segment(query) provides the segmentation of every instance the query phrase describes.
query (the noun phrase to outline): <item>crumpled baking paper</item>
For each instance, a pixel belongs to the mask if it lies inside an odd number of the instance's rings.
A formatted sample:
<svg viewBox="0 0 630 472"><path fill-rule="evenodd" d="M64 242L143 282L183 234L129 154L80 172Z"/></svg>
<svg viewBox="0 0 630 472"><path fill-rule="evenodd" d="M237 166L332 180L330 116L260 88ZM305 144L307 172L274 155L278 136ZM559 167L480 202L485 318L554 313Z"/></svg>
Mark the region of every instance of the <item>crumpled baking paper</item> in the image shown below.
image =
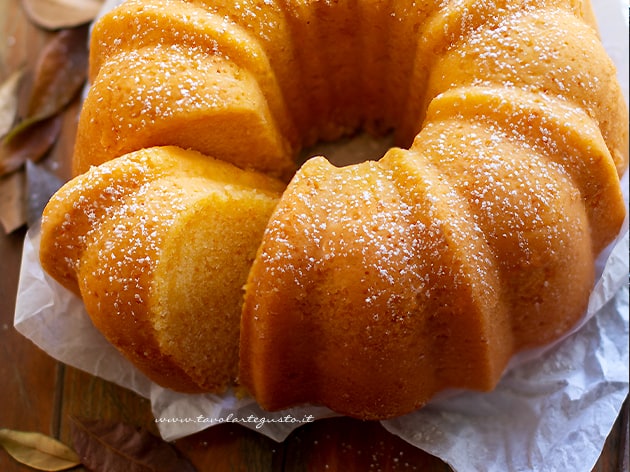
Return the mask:
<svg viewBox="0 0 630 472"><path fill-rule="evenodd" d="M414 445L442 459L458 472L475 471L499 472L524 471L591 470L600 454L607 436L628 393L628 274L628 221L627 217L621 235L598 260L599 277L590 299L588 310L579 326L553 345L517 355L512 361L498 387L491 393L452 391L441 394L421 410L398 418L381 422L386 429ZM43 272L38 260L39 230L33 227L25 238L14 324L17 330L57 360L128 388L149 399L160 432L165 440L174 440L220 423L235 422L281 442L300 425L335 414L324 407L302 407L279 412L264 412L251 398L238 398L230 392L222 396L181 394L159 387L132 366L95 329L85 312L81 301L61 287ZM602 41L618 67L620 81L628 98L628 6L621 0L595 0L594 6L602 32ZM628 207L628 173L622 182Z"/></svg>

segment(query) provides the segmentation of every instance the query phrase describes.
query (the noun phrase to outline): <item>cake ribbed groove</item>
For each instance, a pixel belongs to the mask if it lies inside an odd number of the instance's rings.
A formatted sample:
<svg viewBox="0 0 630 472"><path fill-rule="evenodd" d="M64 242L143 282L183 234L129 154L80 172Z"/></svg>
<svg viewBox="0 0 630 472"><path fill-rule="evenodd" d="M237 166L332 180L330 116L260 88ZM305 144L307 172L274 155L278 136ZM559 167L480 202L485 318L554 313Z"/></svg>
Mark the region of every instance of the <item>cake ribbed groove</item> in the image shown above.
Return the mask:
<svg viewBox="0 0 630 472"><path fill-rule="evenodd" d="M593 257L590 224L582 195L574 183L571 173L553 159L546 157L531 139L539 123L529 114L536 109L517 96L513 103L497 91L481 91L477 88L465 88L442 95L436 99L435 110L440 109L439 113L430 110L425 125L411 149L424 156L440 170L443 178L451 183L456 192L469 201L475 222L482 230L499 264L503 299L510 309L517 348L536 346L551 338L575 322L586 305L593 274L588 262ZM565 315L552 320L546 315L551 310L562 311ZM619 209L620 195L611 195L611 201ZM580 294L568 300L566 293ZM609 165L609 176L615 170Z"/></svg>
<svg viewBox="0 0 630 472"><path fill-rule="evenodd" d="M627 165L628 127L620 127L615 124L628 121L628 111L623 102L610 99L614 96L621 96L620 86L616 80L614 65L607 55L594 30L577 18L571 2L550 2L551 6L536 9L529 7L514 10L501 17L500 21L490 23L474 31L467 39L443 54L433 65L430 79L427 84L427 95L423 108L427 107L433 98L451 89L465 86L515 89L558 97L582 109L597 122L619 172L623 172ZM570 39L565 33L572 30ZM590 67L581 67L585 63Z"/></svg>
<svg viewBox="0 0 630 472"><path fill-rule="evenodd" d="M218 55L251 73L258 83L262 92L269 104L270 110L281 131L291 144L289 156L293 155L297 146L297 133L290 118L281 90L260 39L245 27L227 16L214 13L203 6L203 2L193 3L172 2L168 0L157 0L150 4L133 0L124 4L117 13L119 21L102 23L97 23L98 32L93 36L106 38L106 40L94 41L91 46L90 75L93 80L104 63L111 59L109 50L115 50L118 55L134 49L156 45L168 46L175 44L196 50L202 60L201 55ZM147 20L140 25L134 20L140 13ZM110 48L113 43L116 47Z"/></svg>
<svg viewBox="0 0 630 472"><path fill-rule="evenodd" d="M292 145L292 152L303 145L301 137L304 129L302 121L308 114L301 103L304 90L296 85L300 83L300 78L296 71L301 66L296 59L296 54L292 39L288 32L287 20L284 9L279 5L279 0L242 0L236 9L233 0L194 0L195 4L201 9L207 10L219 18L223 18L247 32L256 42L257 51L253 59L265 61L265 71L273 75L274 84L273 93L280 93L282 106L280 110L283 117L278 121L287 127L288 138ZM248 61L252 59L247 57L239 59Z"/></svg>
<svg viewBox="0 0 630 472"><path fill-rule="evenodd" d="M579 107L561 98L514 88L482 87L463 87L451 90L439 96L430 104L427 114L427 123L451 119L472 121L502 130L504 137L521 146L531 147L539 157L560 167L576 189L585 203L590 226L606 230L594 234L592 244L594 254L600 252L610 240L596 236L613 231L610 215L616 215L615 221L619 220L626 211L620 190L609 183L614 181L617 170L596 122Z"/></svg>
<svg viewBox="0 0 630 472"><path fill-rule="evenodd" d="M426 250L436 239L440 241L442 268L436 261L419 265L427 272L419 275L422 279L440 278L439 274L445 270L452 271L444 286L416 287L411 288L423 302L418 304L415 316L427 317L430 328L426 331L434 333L432 348L435 380L434 391L424 393L427 399L445 386L473 388L483 390L491 388L496 377L500 375L515 349L509 308L503 296L504 290L497 256L478 223L467 195L450 180L454 176L442 172L439 161L435 162L414 151L394 148L387 153L379 163L389 170L391 179L396 183L402 204L410 208L408 238L418 238L417 259L432 253ZM470 356L481 369L473 373L460 364L459 360ZM428 228L416 234L415 229L418 225ZM453 303L450 293L456 293L457 302ZM435 299L432 290L444 298Z"/></svg>
<svg viewBox="0 0 630 472"><path fill-rule="evenodd" d="M429 15L423 23L413 58L413 64L409 86L407 105L401 112L402 120L396 129L397 142L407 147L419 131L423 121L426 105L433 97L429 95L430 91L427 86L434 64L449 50L453 48L458 44L466 41L473 32L486 24L493 24L506 15L509 8L513 8L521 4L521 0L463 0L456 2L444 2L435 10L428 10Z"/></svg>

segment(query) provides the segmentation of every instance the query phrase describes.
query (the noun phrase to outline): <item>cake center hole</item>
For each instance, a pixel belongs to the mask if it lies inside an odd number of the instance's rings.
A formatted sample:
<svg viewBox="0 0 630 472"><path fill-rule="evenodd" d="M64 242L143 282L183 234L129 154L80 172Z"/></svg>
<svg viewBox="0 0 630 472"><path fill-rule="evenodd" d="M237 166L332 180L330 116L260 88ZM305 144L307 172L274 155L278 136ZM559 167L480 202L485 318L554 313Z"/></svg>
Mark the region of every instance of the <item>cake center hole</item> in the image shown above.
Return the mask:
<svg viewBox="0 0 630 472"><path fill-rule="evenodd" d="M393 133L383 136L373 136L367 133L362 132L354 136L340 139L330 142L321 142L316 144L301 151L298 160L299 167L310 158L316 156L325 156L334 166L341 167L371 160L379 160L393 145L394 140Z"/></svg>

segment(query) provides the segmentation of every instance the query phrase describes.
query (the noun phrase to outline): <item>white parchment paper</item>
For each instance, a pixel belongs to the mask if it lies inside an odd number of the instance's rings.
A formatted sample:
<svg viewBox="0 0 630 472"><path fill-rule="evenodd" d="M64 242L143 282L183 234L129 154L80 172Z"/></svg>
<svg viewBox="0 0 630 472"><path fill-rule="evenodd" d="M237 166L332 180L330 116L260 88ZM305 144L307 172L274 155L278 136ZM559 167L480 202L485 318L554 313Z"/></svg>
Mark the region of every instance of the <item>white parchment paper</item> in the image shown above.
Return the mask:
<svg viewBox="0 0 630 472"><path fill-rule="evenodd" d="M628 392L628 274L628 223L627 219L618 238L598 260L600 275L592 294L588 311L579 325L558 342L543 349L522 353L514 358L498 387L491 393L445 392L421 410L383 423L385 428L412 444L441 458L457 471L591 471ZM222 396L181 394L159 387L128 363L94 328L85 312L81 301L61 287L43 272L38 260L39 230L34 227L25 238L14 324L16 329L56 359L128 388L149 399L161 434L166 440L173 440L223 422L236 422L281 442L301 424L335 415L324 407L306 407L271 413L262 411L252 399L239 399L231 393ZM602 42L617 65L620 81L628 99L628 4L623 0L595 0L594 6L601 28ZM626 172L623 186L628 207L628 177Z"/></svg>

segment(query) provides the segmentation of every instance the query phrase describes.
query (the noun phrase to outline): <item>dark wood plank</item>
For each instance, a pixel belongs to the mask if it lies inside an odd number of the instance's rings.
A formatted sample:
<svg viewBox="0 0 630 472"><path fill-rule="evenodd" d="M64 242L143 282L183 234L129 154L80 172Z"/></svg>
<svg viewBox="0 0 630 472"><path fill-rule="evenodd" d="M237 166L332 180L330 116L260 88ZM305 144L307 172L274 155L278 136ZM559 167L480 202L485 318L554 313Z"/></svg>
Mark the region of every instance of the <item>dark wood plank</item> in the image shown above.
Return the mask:
<svg viewBox="0 0 630 472"><path fill-rule="evenodd" d="M69 416L71 416L92 420L100 419L121 422L147 429L154 434L157 434L149 400L140 396L129 390L69 366L65 366L62 385L63 397L59 407L61 423L60 436L61 440L70 440Z"/></svg>
<svg viewBox="0 0 630 472"><path fill-rule="evenodd" d="M225 424L214 426L201 432L176 441L176 447L196 466L199 471L236 472L263 471L278 472L283 470L283 464L285 447L284 443L278 443L256 432L235 424Z"/></svg>
<svg viewBox="0 0 630 472"><path fill-rule="evenodd" d="M14 305L17 286L17 274L24 232L20 231L7 237L0 229L0 326L0 427L28 431L36 431L55 435L56 423L54 413L54 405L56 396L55 387L58 363L36 347L13 328ZM25 469L0 449L0 470L9 472Z"/></svg>
<svg viewBox="0 0 630 472"><path fill-rule="evenodd" d="M630 404L627 397L620 413L607 439L599 459L592 472L626 472L630 470L628 461L629 441L628 428L629 430L629 416Z"/></svg>
<svg viewBox="0 0 630 472"><path fill-rule="evenodd" d="M350 472L371 471L406 471L451 472L451 468L438 459L418 449L387 431L378 422L365 422L348 418L334 418L322 420L303 426L294 432L286 441L286 454L284 468L285 472L302 471L333 471L342 470Z"/></svg>

